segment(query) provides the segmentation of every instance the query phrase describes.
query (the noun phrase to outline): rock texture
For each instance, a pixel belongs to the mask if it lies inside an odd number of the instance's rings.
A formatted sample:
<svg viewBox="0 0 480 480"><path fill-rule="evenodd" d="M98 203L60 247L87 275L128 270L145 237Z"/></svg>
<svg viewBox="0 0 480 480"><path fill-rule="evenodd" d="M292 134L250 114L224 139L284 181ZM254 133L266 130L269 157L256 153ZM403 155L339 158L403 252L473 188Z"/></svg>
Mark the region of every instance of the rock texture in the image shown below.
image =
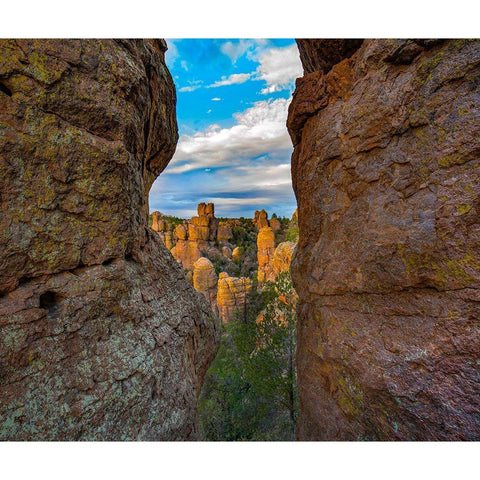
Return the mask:
<svg viewBox="0 0 480 480"><path fill-rule="evenodd" d="M258 271L257 279L260 285L272 278L272 262L275 249L275 235L272 229L268 226L260 228L257 238L257 249Z"/></svg>
<svg viewBox="0 0 480 480"><path fill-rule="evenodd" d="M227 273L223 272L219 276L218 283L217 300L217 304L219 315L223 323L226 323L232 319L235 313L242 313L245 307L247 300L247 295L251 292L252 284L251 279L243 277L239 278L235 277L229 277Z"/></svg>
<svg viewBox="0 0 480 480"><path fill-rule="evenodd" d="M297 244L293 242L287 241L279 244L276 248L274 252L273 258L271 262L270 274L267 278L267 280L274 280L282 272L286 272L290 270L291 262L292 258L296 245Z"/></svg>
<svg viewBox="0 0 480 480"><path fill-rule="evenodd" d="M217 298L217 285L218 279L213 265L210 260L204 257L202 257L195 262L193 272L193 285L196 290L204 295L211 306L213 311L216 311Z"/></svg>
<svg viewBox="0 0 480 480"><path fill-rule="evenodd" d="M349 49L338 49L335 41L299 41L305 74L297 83L287 122L295 148L292 158L293 181L298 201L299 245L292 266L295 287L300 297L297 360L301 410L297 435L301 440L480 440L480 387L478 371L480 300L480 119L479 114L480 42L463 40L436 41L368 40Z"/></svg>
<svg viewBox="0 0 480 480"><path fill-rule="evenodd" d="M255 211L254 216L253 222L254 224L257 228L259 230L264 227L269 227L268 214L263 208L261 211Z"/></svg>
<svg viewBox="0 0 480 480"><path fill-rule="evenodd" d="M204 374L218 347L219 328L206 301L187 284L182 271L163 246L157 234L147 227L148 195L151 184L172 157L177 139L174 84L164 62L165 42L149 40L0 40L0 295L0 440L168 440L197 438L196 403Z"/></svg>

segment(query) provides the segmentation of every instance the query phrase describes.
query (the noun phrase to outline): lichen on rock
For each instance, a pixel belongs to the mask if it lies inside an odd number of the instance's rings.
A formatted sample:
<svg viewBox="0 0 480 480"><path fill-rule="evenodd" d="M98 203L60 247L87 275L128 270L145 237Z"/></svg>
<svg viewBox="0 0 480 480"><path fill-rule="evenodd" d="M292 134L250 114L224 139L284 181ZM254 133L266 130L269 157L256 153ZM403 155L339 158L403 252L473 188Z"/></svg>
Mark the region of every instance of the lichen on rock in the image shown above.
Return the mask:
<svg viewBox="0 0 480 480"><path fill-rule="evenodd" d="M0 184L2 209L0 215L0 350L0 440L185 440L198 438L196 404L204 376L219 344L219 323L204 298L193 289L156 234L148 228L148 193L153 182L173 155L178 137L175 115L176 91L164 60L165 42L153 40L0 40L0 80L5 87L0 92Z"/></svg>
<svg viewBox="0 0 480 480"><path fill-rule="evenodd" d="M478 364L479 339L478 334L480 271L480 203L478 83L480 76L480 41L474 40L419 41L415 40L366 40L362 42L329 40L303 40L298 42L305 73L297 82L287 123L295 148L292 157L292 177L298 203L299 243L291 266L295 288L299 294L297 362L301 411L296 435L303 440L480 440Z"/></svg>

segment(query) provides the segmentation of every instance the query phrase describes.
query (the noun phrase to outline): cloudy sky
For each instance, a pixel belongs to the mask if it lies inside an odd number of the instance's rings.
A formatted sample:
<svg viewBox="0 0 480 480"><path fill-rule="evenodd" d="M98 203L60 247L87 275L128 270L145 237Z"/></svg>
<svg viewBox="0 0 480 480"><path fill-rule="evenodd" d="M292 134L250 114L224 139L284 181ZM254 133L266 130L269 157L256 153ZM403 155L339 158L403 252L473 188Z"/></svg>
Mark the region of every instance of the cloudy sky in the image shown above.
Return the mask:
<svg viewBox="0 0 480 480"><path fill-rule="evenodd" d="M303 75L295 40L291 39L256 40L242 39L167 39L168 49L166 59L177 88L177 116L180 137L175 155L168 166L155 182L150 193L150 210L187 218L196 214L196 205L200 202L214 202L217 216L252 217L255 210L264 208L269 212L290 217L297 206L291 184L290 166L291 142L285 126L288 106L293 91L296 77Z"/></svg>

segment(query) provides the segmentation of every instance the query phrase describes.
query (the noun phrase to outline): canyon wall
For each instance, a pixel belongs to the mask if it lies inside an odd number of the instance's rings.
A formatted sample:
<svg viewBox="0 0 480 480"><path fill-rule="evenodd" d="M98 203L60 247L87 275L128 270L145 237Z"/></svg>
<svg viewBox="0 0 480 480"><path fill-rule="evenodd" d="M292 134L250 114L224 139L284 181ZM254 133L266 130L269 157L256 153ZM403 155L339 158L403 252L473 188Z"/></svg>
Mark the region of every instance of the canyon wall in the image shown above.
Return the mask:
<svg viewBox="0 0 480 480"><path fill-rule="evenodd" d="M165 248L158 235L147 227L148 193L154 180L172 158L178 136L175 115L176 97L173 82L164 62L165 42L150 40L0 40L0 313L0 440L175 440L198 439L196 404L205 373L219 346L219 324L205 299L188 284L183 272Z"/></svg>
<svg viewBox="0 0 480 480"><path fill-rule="evenodd" d="M298 202L299 242L292 264L293 281L299 296L297 361L301 410L296 437L302 440L480 440L479 334L480 302L480 89L480 41L476 40L364 40L298 40L305 75L297 81L287 123L294 146L292 176Z"/></svg>

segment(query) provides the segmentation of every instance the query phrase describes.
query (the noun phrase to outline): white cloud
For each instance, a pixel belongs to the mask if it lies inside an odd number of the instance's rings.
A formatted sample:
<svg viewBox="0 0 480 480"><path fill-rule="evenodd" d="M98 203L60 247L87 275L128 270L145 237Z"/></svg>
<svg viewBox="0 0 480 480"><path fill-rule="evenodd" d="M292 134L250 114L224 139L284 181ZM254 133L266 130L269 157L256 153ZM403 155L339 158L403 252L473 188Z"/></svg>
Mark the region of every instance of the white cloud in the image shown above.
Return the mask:
<svg viewBox="0 0 480 480"><path fill-rule="evenodd" d="M256 42L252 40L241 39L237 42L228 41L222 44L220 48L221 52L228 56L231 60L234 65L236 60L242 56L248 51L256 47Z"/></svg>
<svg viewBox="0 0 480 480"><path fill-rule="evenodd" d="M295 79L303 75L303 71L300 60L297 45L293 44L289 46L281 48L272 48L264 51L257 57L260 64L257 68L255 79L259 80L263 80L267 83L267 87L261 90L262 95L271 93L289 88L293 90Z"/></svg>
<svg viewBox="0 0 480 480"><path fill-rule="evenodd" d="M203 81L199 80L192 80L188 82L190 84L187 86L181 87L181 88L177 90L180 92L192 92L202 87Z"/></svg>
<svg viewBox="0 0 480 480"><path fill-rule="evenodd" d="M174 39L168 39L167 42L167 50L165 56L165 60L169 68L171 69L179 55L178 49L174 42Z"/></svg>
<svg viewBox="0 0 480 480"><path fill-rule="evenodd" d="M209 111L208 109L206 113L209 114L212 112L212 109L209 109Z"/></svg>
<svg viewBox="0 0 480 480"><path fill-rule="evenodd" d="M245 82L250 79L253 73L240 73L238 74L232 74L228 77L224 76L223 75L221 80L215 82L206 88L213 88L230 85L235 84L240 84Z"/></svg>
<svg viewBox="0 0 480 480"><path fill-rule="evenodd" d="M181 135L175 155L164 174L175 174L202 168L225 166L231 166L235 163L241 163L246 158L253 158L280 150L291 149L291 142L286 127L286 121L290 99L281 98L273 101L259 101L243 112L235 114L236 124L230 128L221 128L218 124L210 125L204 132L198 132L193 135Z"/></svg>
<svg viewBox="0 0 480 480"><path fill-rule="evenodd" d="M215 97L210 100L212 101L217 101L215 102L220 101L222 100L222 99L218 97Z"/></svg>
<svg viewBox="0 0 480 480"><path fill-rule="evenodd" d="M195 86L187 86L183 87L178 90L180 92L191 92L196 90L201 87L201 85L197 85Z"/></svg>

